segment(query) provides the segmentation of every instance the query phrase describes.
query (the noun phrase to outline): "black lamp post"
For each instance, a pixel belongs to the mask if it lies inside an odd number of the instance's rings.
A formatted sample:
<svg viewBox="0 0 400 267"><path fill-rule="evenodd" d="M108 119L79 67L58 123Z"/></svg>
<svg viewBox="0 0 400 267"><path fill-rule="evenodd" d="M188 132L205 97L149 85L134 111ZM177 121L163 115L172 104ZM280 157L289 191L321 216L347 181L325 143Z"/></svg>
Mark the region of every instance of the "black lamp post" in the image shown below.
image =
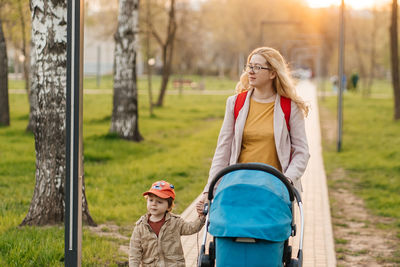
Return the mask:
<svg viewBox="0 0 400 267"><path fill-rule="evenodd" d="M67 73L66 107L66 168L65 191L65 266L81 266L82 236L82 180L83 176L82 159L82 111L83 91L82 87L83 83L83 16L84 0L68 0L67 5Z"/></svg>

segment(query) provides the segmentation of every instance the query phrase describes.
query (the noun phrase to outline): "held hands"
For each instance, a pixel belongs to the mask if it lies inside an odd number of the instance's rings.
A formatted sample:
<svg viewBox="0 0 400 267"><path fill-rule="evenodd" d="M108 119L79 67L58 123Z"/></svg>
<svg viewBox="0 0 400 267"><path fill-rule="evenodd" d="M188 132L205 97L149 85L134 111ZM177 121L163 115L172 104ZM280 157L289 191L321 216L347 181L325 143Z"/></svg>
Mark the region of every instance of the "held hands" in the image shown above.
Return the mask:
<svg viewBox="0 0 400 267"><path fill-rule="evenodd" d="M204 202L201 198L196 204L196 209L199 216L200 217L204 217L203 210L204 206Z"/></svg>
<svg viewBox="0 0 400 267"><path fill-rule="evenodd" d="M199 217L203 217L205 216L203 212L204 210L204 205L207 199L207 193L203 193L202 197L200 199L196 204L196 209L199 215Z"/></svg>

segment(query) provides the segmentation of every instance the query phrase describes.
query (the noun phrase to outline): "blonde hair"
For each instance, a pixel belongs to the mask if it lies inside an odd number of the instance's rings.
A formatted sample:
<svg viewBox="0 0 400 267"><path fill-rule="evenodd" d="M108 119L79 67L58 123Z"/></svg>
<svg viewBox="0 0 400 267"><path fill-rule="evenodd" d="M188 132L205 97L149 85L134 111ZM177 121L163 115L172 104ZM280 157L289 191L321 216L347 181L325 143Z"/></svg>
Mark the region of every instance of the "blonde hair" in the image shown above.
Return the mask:
<svg viewBox="0 0 400 267"><path fill-rule="evenodd" d="M297 104L299 108L303 111L304 116L308 116L309 108L306 104L296 93L294 82L290 74L290 71L285 60L281 54L275 49L268 47L261 47L257 48L251 52L247 59L247 64L249 63L253 55L259 55L265 58L269 67L277 74L273 81L273 87L275 91L280 95L289 98ZM249 83L248 74L247 72L243 72L238 83L237 83L235 91L238 93L252 89Z"/></svg>

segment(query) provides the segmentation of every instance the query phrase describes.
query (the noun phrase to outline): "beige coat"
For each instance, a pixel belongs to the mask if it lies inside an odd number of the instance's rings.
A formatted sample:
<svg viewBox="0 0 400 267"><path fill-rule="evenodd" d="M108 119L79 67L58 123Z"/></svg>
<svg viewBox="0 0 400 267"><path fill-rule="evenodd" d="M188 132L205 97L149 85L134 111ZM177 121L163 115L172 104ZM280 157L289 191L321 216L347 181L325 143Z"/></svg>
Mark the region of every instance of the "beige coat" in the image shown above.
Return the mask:
<svg viewBox="0 0 400 267"><path fill-rule="evenodd" d="M280 105L280 96L277 94L275 101L274 114L274 135L276 148L278 156L284 175L292 180L296 189L301 193L302 187L300 179L304 172L310 156L308 150L308 145L305 130L305 123L303 113L293 101L291 101L290 130L290 134L287 128L283 112ZM216 174L222 169L230 165L237 163L240 154L243 132L249 109L250 98L253 92L253 89L248 93L244 104L238 115L235 124L234 113L234 108L236 95L231 96L227 99L225 117L220 132L216 149L209 174L208 182L203 191L208 192L209 185ZM290 162L290 155L292 149L292 159Z"/></svg>
<svg viewBox="0 0 400 267"><path fill-rule="evenodd" d="M199 232L204 224L204 219L199 218L192 222L186 222L179 216L168 212L166 215L165 224L161 227L158 238L148 223L148 214L144 215L137 221L130 240L129 255L129 267L139 267L140 265L144 267L185 267L185 263L183 250L181 242L181 235L190 235Z"/></svg>

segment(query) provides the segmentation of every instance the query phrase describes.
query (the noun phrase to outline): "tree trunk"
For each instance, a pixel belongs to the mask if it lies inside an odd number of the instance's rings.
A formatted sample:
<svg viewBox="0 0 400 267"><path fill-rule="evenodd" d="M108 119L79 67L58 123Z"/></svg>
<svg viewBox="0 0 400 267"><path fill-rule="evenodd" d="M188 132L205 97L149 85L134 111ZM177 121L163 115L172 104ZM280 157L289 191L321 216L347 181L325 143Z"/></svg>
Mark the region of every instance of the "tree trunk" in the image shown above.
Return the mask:
<svg viewBox="0 0 400 267"><path fill-rule="evenodd" d="M134 141L140 141L143 139L139 132L138 125L138 99L137 88L136 65L136 52L138 48L138 29L139 7L139 0L120 0L119 4L118 27L115 35L114 74L114 87L113 106L111 126L110 132L115 133L122 138Z"/></svg>
<svg viewBox="0 0 400 267"><path fill-rule="evenodd" d="M34 101L33 103L34 99L30 91L30 71L29 64L30 62L32 66L32 61L30 60L30 56L28 56L27 45L26 30L26 26L24 13L23 6L21 2L21 0L18 0L18 11L20 18L21 29L22 43L21 53L22 53L24 59L23 62L23 72L25 83L25 89L27 93L28 97L28 102L30 107L29 110L29 117L28 124L26 130L26 131L33 132L34 130L34 124L31 113L34 109L35 108L31 106L35 104ZM30 42L31 46L32 48L32 42ZM34 64L33 67L35 67Z"/></svg>
<svg viewBox="0 0 400 267"><path fill-rule="evenodd" d="M2 26L2 21L0 17L0 125L6 126L10 125L9 104L8 89L8 64L7 53L6 42L3 31Z"/></svg>
<svg viewBox="0 0 400 267"><path fill-rule="evenodd" d="M393 0L392 5L392 11L390 31L391 54L392 72L392 81L394 93L394 119L399 121L400 117L400 87L399 70L398 47L398 40L397 15L398 9L397 0Z"/></svg>
<svg viewBox="0 0 400 267"><path fill-rule="evenodd" d="M352 33L352 36L354 44L355 52L357 56L358 60L357 60L359 71L360 69L360 77L362 82L364 83L364 80L366 80L366 71L364 62L363 57L364 52L363 52L359 42L360 38L359 39L357 31L355 27L355 26L350 24L350 22L349 22ZM347 77L349 78L348 84L351 83L350 78L351 77Z"/></svg>
<svg viewBox="0 0 400 267"><path fill-rule="evenodd" d="M64 218L65 180L66 169L65 171L66 135L65 131L66 115L66 39L67 4L65 0L31 0L32 15L33 47L36 68L32 91L38 104L33 113L35 124L34 134L35 138L36 162L36 182L33 196L29 210L21 225L44 225L62 223ZM83 218L90 218L87 222L92 223L87 206L83 211ZM83 198L85 198L85 191L83 187ZM83 203L88 203L85 199Z"/></svg>
<svg viewBox="0 0 400 267"><path fill-rule="evenodd" d="M30 53L30 71L29 73L30 77L29 82L30 80L30 84L28 92L28 100L30 109L29 114L28 124L26 130L26 131L33 132L35 131L35 123L34 119L35 117L33 114L37 108L37 105L36 92L34 91L37 87L37 82L36 78L37 72L36 59L36 55L33 43L31 39L30 46L31 46ZM33 34L32 32L32 36L33 38Z"/></svg>
<svg viewBox="0 0 400 267"><path fill-rule="evenodd" d="M373 84L374 78L376 59L376 38L378 26L378 18L377 11L376 7L374 7L373 12L373 23L371 35L371 39L370 60L370 65L368 78L366 87L364 91L363 92L363 96L368 98L371 94L371 89Z"/></svg>
<svg viewBox="0 0 400 267"><path fill-rule="evenodd" d="M22 3L21 4L21 0L18 0L18 11L20 18L21 27L22 45L21 52L23 56L24 60L23 61L23 72L25 83L25 88L28 94L29 92L29 73L28 62L27 47L26 43L27 43L26 33L25 20Z"/></svg>
<svg viewBox="0 0 400 267"><path fill-rule="evenodd" d="M173 55L175 35L176 35L177 25L175 13L175 0L171 0L170 4L169 17L167 32L167 38L165 42L163 42L157 33L153 28L153 34L156 39L159 43L162 49L162 56L163 60L162 61L163 65L162 70L162 81L159 96L157 101L156 106L162 106L166 91L170 75L171 75L171 70Z"/></svg>
<svg viewBox="0 0 400 267"><path fill-rule="evenodd" d="M151 35L150 25L151 17L151 5L150 0L147 0L146 5L146 60L148 84L149 102L149 111L150 117L154 117L153 110L153 104L152 83L152 65L154 64L150 64L151 52L151 39L150 41Z"/></svg>
<svg viewBox="0 0 400 267"><path fill-rule="evenodd" d="M158 99L156 106L163 106L163 102L164 98L166 92L169 79L171 73L172 55L173 49L171 49L172 45L168 46L167 48L167 46L163 47L162 58L163 58L162 63L163 61L162 76L162 80L161 87ZM171 52L166 52L169 51Z"/></svg>

